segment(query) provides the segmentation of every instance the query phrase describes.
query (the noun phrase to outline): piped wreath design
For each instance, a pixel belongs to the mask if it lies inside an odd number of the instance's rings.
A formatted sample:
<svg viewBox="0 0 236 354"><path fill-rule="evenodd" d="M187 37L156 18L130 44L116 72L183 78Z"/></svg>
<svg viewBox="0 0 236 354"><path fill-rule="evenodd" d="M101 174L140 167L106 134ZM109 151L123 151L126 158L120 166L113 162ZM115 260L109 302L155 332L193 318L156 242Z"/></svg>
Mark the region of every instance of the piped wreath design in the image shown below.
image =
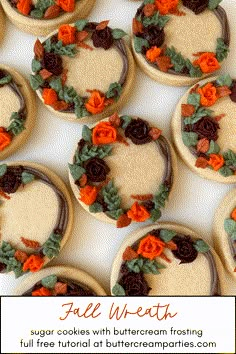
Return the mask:
<svg viewBox="0 0 236 354"><path fill-rule="evenodd" d="M229 50L229 39L228 35L229 29L226 15L223 9L218 6L221 0L183 0L183 5L191 10L197 15L202 12L207 8L213 11L217 17L222 18L225 23L223 26L222 37L217 39L216 48L215 53L211 52L206 52L196 53L197 58L193 63L189 59L184 58L182 54L173 47L167 47L165 44L165 35L164 30L165 26L172 18L166 14L181 16L185 16L184 12L178 10L179 0L144 0L142 5L139 8L133 20L133 39L135 52L144 56L148 64L153 66L163 72L185 76L196 77L200 77L205 74L214 72L220 68L220 63L227 57Z"/></svg>
<svg viewBox="0 0 236 354"><path fill-rule="evenodd" d="M10 198L10 194L16 193L18 189L24 187L28 184L37 179L49 186L54 190L58 198L60 211L59 212L55 228L49 236L46 242L41 246L38 241L21 237L21 243L35 252L29 254L16 248L11 244L3 240L0 249L0 273L11 272L12 270L17 278L28 272L37 272L43 267L46 260L45 257L50 259L58 255L60 250L60 245L68 223L68 207L67 202L63 194L52 182L45 174L31 167L20 166L7 166L6 164L0 165L0 196L7 202ZM1 199L1 204L4 202Z"/></svg>
<svg viewBox="0 0 236 354"><path fill-rule="evenodd" d="M54 110L67 113L73 113L79 118L102 113L106 107L118 101L122 91L122 87L125 82L128 70L128 61L126 53L126 49L122 39L126 34L122 29L111 29L108 25L109 21L103 21L99 24L91 23L83 19L76 22L73 26L69 25L61 25L57 34L52 36L42 43L38 40L35 42L34 51L35 56L32 62L32 70L35 74L30 76L30 83L33 90L39 90L45 104L51 106ZM108 50L114 45L120 53L123 61L123 70L119 82L113 82L105 93L95 89L86 89L90 96L83 97L78 94L73 87L66 85L67 75L67 69L63 67L62 56L75 57L78 51L77 47L93 50L93 48L84 42L88 37L92 39L94 47Z"/></svg>
<svg viewBox="0 0 236 354"><path fill-rule="evenodd" d="M147 122L139 118L133 118L129 116L119 116L116 112L106 121L100 122L91 129L83 125L82 137L73 158L73 163L69 165L70 172L80 192L80 200L88 206L91 213L103 212L112 219L117 220L117 227L124 227L129 225L131 221L142 222L148 219L155 221L160 218L161 214L160 209L164 207L173 183L172 160L169 145L167 141L161 134L161 130L149 126ZM165 169L162 182L156 194L140 195L131 196L135 201L129 210L124 210L121 206L121 198L118 190L114 184L107 176L110 170L104 158L112 154L112 143L121 143L128 144L125 137L129 138L135 145L146 144L154 140L165 161Z"/></svg>
<svg viewBox="0 0 236 354"><path fill-rule="evenodd" d="M230 149L220 154L220 148L216 141L218 138L218 129L220 129L220 120L224 118L225 114L224 113L218 116L213 117L213 111L208 108L213 106L217 100L223 97L229 96L232 101L236 103L236 83L228 74L217 77L217 81L209 82L201 86L198 84L191 90L188 96L186 104L182 104L181 108L182 130L182 138L183 142L190 150L193 155L197 157L195 166L199 168L209 168L219 172L222 176L227 177L235 174L236 168L236 153Z"/></svg>

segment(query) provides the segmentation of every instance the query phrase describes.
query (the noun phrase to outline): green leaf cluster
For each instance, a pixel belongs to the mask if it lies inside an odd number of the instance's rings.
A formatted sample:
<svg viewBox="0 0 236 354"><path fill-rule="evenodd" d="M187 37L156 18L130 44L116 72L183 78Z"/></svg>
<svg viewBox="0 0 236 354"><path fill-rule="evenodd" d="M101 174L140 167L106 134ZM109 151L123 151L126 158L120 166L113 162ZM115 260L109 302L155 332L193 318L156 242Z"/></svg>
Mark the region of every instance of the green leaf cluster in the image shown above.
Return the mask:
<svg viewBox="0 0 236 354"><path fill-rule="evenodd" d="M151 220L154 221L155 221L161 217L161 213L160 209L165 207L165 203L168 198L169 192L169 191L168 187L163 184L161 184L158 190L153 199L155 206L154 210L151 211Z"/></svg>
<svg viewBox="0 0 236 354"><path fill-rule="evenodd" d="M33 174L26 172L22 172L21 179L23 184L25 185L31 182L35 179L35 176Z"/></svg>
<svg viewBox="0 0 236 354"><path fill-rule="evenodd" d="M53 289L55 286L57 282L57 276L52 274L53 275L50 275L46 277L44 277L41 281L42 286L49 289Z"/></svg>
<svg viewBox="0 0 236 354"><path fill-rule="evenodd" d="M44 255L51 259L59 254L61 241L62 239L62 235L55 233L51 233L48 239L43 245L42 250Z"/></svg>
<svg viewBox="0 0 236 354"><path fill-rule="evenodd" d="M8 76L4 76L4 77L0 79L0 85L4 85L10 83L12 79L12 76L10 75L6 75Z"/></svg>
<svg viewBox="0 0 236 354"><path fill-rule="evenodd" d="M140 257L126 262L126 264L127 268L131 271L137 273L142 272L148 274L160 274L159 268L160 269L165 268L165 266L159 263L155 260L151 260L146 258Z"/></svg>
<svg viewBox="0 0 236 354"><path fill-rule="evenodd" d="M76 164L68 164L70 172L74 180L76 181L80 179L82 175L86 172L84 168Z"/></svg>
<svg viewBox="0 0 236 354"><path fill-rule="evenodd" d="M147 40L140 37L134 36L134 46L135 50L137 53L141 53L143 47L148 48L150 47L148 42Z"/></svg>
<svg viewBox="0 0 236 354"><path fill-rule="evenodd" d="M105 145L101 146L97 145L87 145L87 144L82 148L81 152L79 152L77 151L75 155L75 163L79 165L88 160L91 158L96 157L103 159L105 157L110 155L112 150L112 146L110 145Z"/></svg>
<svg viewBox="0 0 236 354"><path fill-rule="evenodd" d="M33 72L38 72L42 67L40 61L39 61L35 59L33 59L31 64L31 68Z"/></svg>
<svg viewBox="0 0 236 354"><path fill-rule="evenodd" d="M234 167L236 168L236 153L235 153L230 149L228 150L227 151L223 153L223 156L225 161L225 165L227 166Z"/></svg>
<svg viewBox="0 0 236 354"><path fill-rule="evenodd" d="M205 253L209 251L210 249L209 245L204 241L202 239L198 239L194 244L194 248L199 252L201 253Z"/></svg>
<svg viewBox="0 0 236 354"><path fill-rule="evenodd" d="M116 40L123 38L126 34L127 36L127 33L121 29L115 28L116 29L112 29L112 35L115 40Z"/></svg>
<svg viewBox="0 0 236 354"><path fill-rule="evenodd" d="M39 88L44 82L43 78L38 74L36 75L30 75L30 84L33 90L35 90L39 89Z"/></svg>
<svg viewBox="0 0 236 354"><path fill-rule="evenodd" d="M197 110L199 108L200 104L201 97L200 94L196 93L192 93L190 94L189 94L187 99L187 103L192 105L196 108L194 109Z"/></svg>
<svg viewBox="0 0 236 354"><path fill-rule="evenodd" d="M199 107L192 116L188 117L184 119L184 125L193 124L197 122L202 118L206 116L210 116L213 111L204 107Z"/></svg>
<svg viewBox="0 0 236 354"><path fill-rule="evenodd" d="M209 148L207 152L208 155L213 154L218 154L220 152L220 148L219 146L215 141L211 140L210 143Z"/></svg>
<svg viewBox="0 0 236 354"><path fill-rule="evenodd" d="M120 84L116 82L112 83L111 83L108 89L108 90L105 95L108 98L113 98L117 101L119 98L121 94L122 88L121 84Z"/></svg>
<svg viewBox="0 0 236 354"><path fill-rule="evenodd" d="M227 166L223 166L223 167L219 169L219 173L224 177L228 177L234 175L234 171Z"/></svg>
<svg viewBox="0 0 236 354"><path fill-rule="evenodd" d="M22 120L22 119L17 112L13 112L10 118L11 123L10 124L7 129L7 131L9 131L15 136L19 134L25 129L24 124L24 120Z"/></svg>
<svg viewBox="0 0 236 354"><path fill-rule="evenodd" d="M0 167L0 177L4 176L7 171L7 165L5 164L1 164Z"/></svg>
<svg viewBox="0 0 236 354"><path fill-rule="evenodd" d="M216 81L219 86L226 86L231 87L233 81L230 75L228 74L224 74L226 75L222 75L218 77Z"/></svg>
<svg viewBox="0 0 236 354"><path fill-rule="evenodd" d="M198 141L198 134L193 132L182 132L182 138L184 145L188 147L192 146L196 146Z"/></svg>
<svg viewBox="0 0 236 354"><path fill-rule="evenodd" d="M202 72L199 66L194 66L190 60L188 59L186 59L186 64L185 62L187 69L188 67L190 77L201 77L203 73Z"/></svg>
<svg viewBox="0 0 236 354"><path fill-rule="evenodd" d="M224 221L224 228L227 233L231 238L234 241L236 241L236 221L232 220L234 219L229 218Z"/></svg>
<svg viewBox="0 0 236 354"><path fill-rule="evenodd" d="M184 69L186 65L186 61L180 52L178 53L173 46L169 48L169 47L166 48L165 55L169 56L171 60L171 62L174 66L173 67L176 72L180 72Z"/></svg>
<svg viewBox="0 0 236 354"><path fill-rule="evenodd" d="M121 116L121 118L122 124L121 122L122 129L126 129L129 124L132 120L132 117L125 115L126 116Z"/></svg>
<svg viewBox="0 0 236 354"><path fill-rule="evenodd" d="M172 240L174 236L176 236L177 233L175 231L166 229L161 229L160 232L160 237L164 242L168 242Z"/></svg>
<svg viewBox="0 0 236 354"><path fill-rule="evenodd" d="M63 44L61 40L56 43L53 43L49 37L43 44L44 48L46 52L52 52L59 55L65 55L71 57L75 57L75 56L77 53L76 44L72 44L64 45Z"/></svg>
<svg viewBox="0 0 236 354"><path fill-rule="evenodd" d="M0 250L0 262L6 265L7 266L6 269L7 272L13 271L15 273L15 277L17 278L23 274L21 262L17 261L14 256L16 250L10 245L11 244L3 240Z"/></svg>
<svg viewBox="0 0 236 354"><path fill-rule="evenodd" d="M118 283L117 283L113 286L112 290L112 294L115 296L125 296L125 291L123 287Z"/></svg>
<svg viewBox="0 0 236 354"><path fill-rule="evenodd" d="M89 206L89 211L92 213L96 213L103 212L103 208L101 204L97 202L93 203L93 204Z"/></svg>
<svg viewBox="0 0 236 354"><path fill-rule="evenodd" d="M228 55L229 51L229 47L225 44L223 39L222 38L218 38L217 41L216 53L216 57L219 62L222 62Z"/></svg>
<svg viewBox="0 0 236 354"><path fill-rule="evenodd" d="M92 132L90 128L86 125L84 125L82 129L82 137L86 142L91 143L92 141Z"/></svg>
<svg viewBox="0 0 236 354"><path fill-rule="evenodd" d="M88 23L88 20L84 19L79 19L81 20L77 20L75 23L75 27L76 27L78 31L82 31Z"/></svg>
<svg viewBox="0 0 236 354"><path fill-rule="evenodd" d="M118 194L118 190L114 185L113 180L111 180L107 185L102 188L101 193L104 199L104 202L107 204L108 212L106 212L109 216L115 219L118 219L120 215L124 214L123 213L123 211L121 208L121 199L119 195Z"/></svg>
<svg viewBox="0 0 236 354"><path fill-rule="evenodd" d="M219 5L222 0L209 0L208 7L210 10L214 10Z"/></svg>
<svg viewBox="0 0 236 354"><path fill-rule="evenodd" d="M162 16L158 11L154 13L154 15L148 17L146 16L145 15L142 21L142 23L144 26L145 27L149 27L147 26L151 25L160 26L158 27L163 28L167 23L170 19L170 17L168 16Z"/></svg>

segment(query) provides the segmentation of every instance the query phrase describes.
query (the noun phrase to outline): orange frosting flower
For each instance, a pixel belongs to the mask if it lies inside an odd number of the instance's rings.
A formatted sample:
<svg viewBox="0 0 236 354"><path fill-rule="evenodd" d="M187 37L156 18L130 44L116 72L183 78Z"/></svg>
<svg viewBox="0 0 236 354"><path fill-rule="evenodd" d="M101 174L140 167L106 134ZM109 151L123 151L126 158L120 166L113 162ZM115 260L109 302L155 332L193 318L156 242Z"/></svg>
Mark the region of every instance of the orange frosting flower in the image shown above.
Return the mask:
<svg viewBox="0 0 236 354"><path fill-rule="evenodd" d="M202 106L212 106L216 102L218 98L217 94L217 90L215 86L212 83L208 83L208 84L201 88L198 88L197 91L200 95L201 97L201 101L200 101Z"/></svg>
<svg viewBox="0 0 236 354"><path fill-rule="evenodd" d="M224 164L225 161L224 160L223 156L219 154L210 154L210 158L208 162L208 166L209 165L215 170L213 171L218 171Z"/></svg>
<svg viewBox="0 0 236 354"><path fill-rule="evenodd" d="M147 49L146 55L146 57L150 62L154 63L158 57L159 57L161 53L161 49L155 46L151 47L148 51Z"/></svg>
<svg viewBox="0 0 236 354"><path fill-rule="evenodd" d="M231 216L231 218L236 221L236 208L232 211Z"/></svg>
<svg viewBox="0 0 236 354"><path fill-rule="evenodd" d="M96 199L98 192L96 188L89 185L86 186L80 189L80 200L87 205L90 205L94 203Z"/></svg>
<svg viewBox="0 0 236 354"><path fill-rule="evenodd" d="M147 235L147 236L140 241L138 251L137 249L137 253L142 255L143 257L148 258L152 260L156 257L161 255L164 249L165 245L165 244L161 239L154 236L150 234Z"/></svg>
<svg viewBox="0 0 236 354"><path fill-rule="evenodd" d="M10 144L12 139L10 134L7 132L5 128L1 127L0 128L0 151L2 151Z"/></svg>
<svg viewBox="0 0 236 354"><path fill-rule="evenodd" d="M58 98L57 94L55 90L51 88L44 88L42 92L42 96L45 104L47 105L51 105L55 103L56 101L57 103Z"/></svg>
<svg viewBox="0 0 236 354"><path fill-rule="evenodd" d="M110 122L99 122L93 129L92 136L92 140L93 144L97 145L102 144L108 144L116 141L117 135L117 131L115 127L114 128Z"/></svg>
<svg viewBox="0 0 236 354"><path fill-rule="evenodd" d="M95 90L94 90L91 95L89 99L85 105L86 108L90 113L95 114L100 113L104 110L105 106L105 96L100 93L99 91Z"/></svg>
<svg viewBox="0 0 236 354"><path fill-rule="evenodd" d="M17 3L17 7L18 11L24 15L28 15L29 14L31 10L32 2L31 0L19 0Z"/></svg>
<svg viewBox="0 0 236 354"><path fill-rule="evenodd" d="M32 296L51 296L52 294L50 290L44 287L42 287L32 292Z"/></svg>
<svg viewBox="0 0 236 354"><path fill-rule="evenodd" d="M200 56L197 60L192 63L195 65L199 65L203 73L210 73L220 69L220 65L215 55L215 53L207 52L200 55Z"/></svg>
<svg viewBox="0 0 236 354"><path fill-rule="evenodd" d="M39 271L42 267L44 263L44 262L43 258L39 255L37 255L31 254L28 259L24 262L22 270L25 271L30 270L31 272L35 272Z"/></svg>
<svg viewBox="0 0 236 354"><path fill-rule="evenodd" d="M66 12L73 12L75 8L75 0L57 0L56 3L59 7L60 7Z"/></svg>
<svg viewBox="0 0 236 354"><path fill-rule="evenodd" d="M150 213L148 212L144 206L138 204L138 202L135 202L131 207L129 211L127 212L127 216L134 221L138 222L142 222L146 220L150 217Z"/></svg>
<svg viewBox="0 0 236 354"><path fill-rule="evenodd" d="M165 15L176 9L177 5L178 7L179 0L155 0L155 4L157 9L160 13L161 15Z"/></svg>
<svg viewBox="0 0 236 354"><path fill-rule="evenodd" d="M66 25L62 25L59 27L58 36L58 40L61 40L64 45L72 44L75 43L76 39L75 35L76 33L76 28L72 26L65 24Z"/></svg>

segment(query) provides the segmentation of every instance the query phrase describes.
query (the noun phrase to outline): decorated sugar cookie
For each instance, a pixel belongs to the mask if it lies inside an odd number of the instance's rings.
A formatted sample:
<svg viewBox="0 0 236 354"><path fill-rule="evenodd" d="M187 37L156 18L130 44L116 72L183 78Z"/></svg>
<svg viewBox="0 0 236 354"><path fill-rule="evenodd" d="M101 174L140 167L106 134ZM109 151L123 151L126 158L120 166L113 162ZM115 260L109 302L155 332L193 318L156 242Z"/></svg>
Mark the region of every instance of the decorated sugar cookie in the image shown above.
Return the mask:
<svg viewBox="0 0 236 354"><path fill-rule="evenodd" d="M236 123L235 119L236 109L236 82L228 75L224 75L218 77L202 81L188 91L179 102L174 113L172 120L172 133L176 147L180 155L189 168L203 177L209 179L224 183L236 183L236 147L235 143L236 131Z"/></svg>
<svg viewBox="0 0 236 354"><path fill-rule="evenodd" d="M1 5L0 6L0 46L3 39L5 31L5 20L4 13L3 13Z"/></svg>
<svg viewBox="0 0 236 354"><path fill-rule="evenodd" d="M60 25L64 23L69 23L79 19L87 17L95 4L95 0L2 0L2 5L6 14L12 23L24 32L28 32L34 35L45 36L54 30Z"/></svg>
<svg viewBox="0 0 236 354"><path fill-rule="evenodd" d="M0 195L1 221L0 226L1 230L0 241L0 273L14 272L16 277L26 274L28 272L37 272L54 257L57 256L69 237L71 231L73 219L73 208L70 195L61 179L47 168L37 164L25 162L16 162L0 165Z"/></svg>
<svg viewBox="0 0 236 354"><path fill-rule="evenodd" d="M34 58L32 62L32 69L34 73L30 78L31 85L47 108L54 113L63 118L80 122L85 122L97 120L105 117L112 113L124 104L130 91L134 74L134 64L132 56L128 47L125 43L122 38L125 34L124 30L108 28L108 21L104 21L99 24L92 23L85 20L79 20L73 25L64 25L60 26L58 31L50 35L44 42L36 41L34 48Z"/></svg>
<svg viewBox="0 0 236 354"><path fill-rule="evenodd" d="M28 82L17 72L13 69L1 64L0 67L0 160L2 160L16 151L25 143L33 127L36 113L35 110L35 98L34 93L31 89Z"/></svg>
<svg viewBox="0 0 236 354"><path fill-rule="evenodd" d="M83 126L82 137L79 141L69 166L69 176L72 189L76 198L84 208L97 218L105 222L113 223L118 227L126 227L132 222L143 222L147 220L156 221L161 215L161 209L165 207L166 202L172 189L174 176L176 171L176 161L174 152L169 142L162 134L161 130L152 126L146 121L140 118L131 116L120 116L116 113L108 118L98 123L91 128Z"/></svg>
<svg viewBox="0 0 236 354"><path fill-rule="evenodd" d="M81 270L75 268L63 266L56 266L54 267L49 267L31 275L22 281L21 283L15 291L15 295L30 296L96 296L101 296L106 295L105 291L93 277L87 273Z"/></svg>
<svg viewBox="0 0 236 354"><path fill-rule="evenodd" d="M216 211L213 224L213 231L214 243L217 251L223 263L230 274L236 279L236 189L231 190L222 201Z"/></svg>
<svg viewBox="0 0 236 354"><path fill-rule="evenodd" d="M223 267L217 255L202 238L189 228L172 223L167 222L155 224L136 230L124 241L115 258L113 264L111 278L111 291L113 295L118 296L124 295L129 296L138 296L179 295L183 296L188 295L196 296L203 295L219 295L224 292L224 284L218 281L223 272Z"/></svg>
<svg viewBox="0 0 236 354"><path fill-rule="evenodd" d="M226 57L229 51L230 35L228 22L226 13L222 7L218 6L221 0L149 0L143 2L141 6L139 7L133 20L132 31L132 45L135 58L142 70L153 79L161 83L176 86L181 86L190 85L220 69L221 64Z"/></svg>

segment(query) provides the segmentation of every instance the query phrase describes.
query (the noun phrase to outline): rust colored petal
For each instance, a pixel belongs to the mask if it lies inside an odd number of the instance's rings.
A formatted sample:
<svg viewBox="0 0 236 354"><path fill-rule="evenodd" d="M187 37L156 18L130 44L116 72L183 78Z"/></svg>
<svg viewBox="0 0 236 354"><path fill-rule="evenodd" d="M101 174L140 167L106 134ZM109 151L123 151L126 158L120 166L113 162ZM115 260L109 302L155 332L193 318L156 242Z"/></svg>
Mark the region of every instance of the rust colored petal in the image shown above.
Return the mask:
<svg viewBox="0 0 236 354"><path fill-rule="evenodd" d="M195 111L195 107L193 105L189 104L182 104L181 107L181 115L184 117L188 117L193 115Z"/></svg>
<svg viewBox="0 0 236 354"><path fill-rule="evenodd" d="M209 150L209 146L210 144L208 139L207 138L203 138L199 140L197 144L197 152L200 152L205 153Z"/></svg>
<svg viewBox="0 0 236 354"><path fill-rule="evenodd" d="M42 59L43 57L44 52L44 48L42 44L39 40L40 39L37 39L34 45L34 53L37 59Z"/></svg>
<svg viewBox="0 0 236 354"><path fill-rule="evenodd" d="M109 20L106 20L101 22L96 26L96 30L99 31L104 29L108 26Z"/></svg>
<svg viewBox="0 0 236 354"><path fill-rule="evenodd" d="M135 34L142 33L143 31L143 27L142 23L136 20L136 18L133 18L132 27L133 33Z"/></svg>
<svg viewBox="0 0 236 354"><path fill-rule="evenodd" d="M203 169L207 167L208 165L208 161L203 157L198 157L195 163L195 166L199 168L203 168Z"/></svg>
<svg viewBox="0 0 236 354"><path fill-rule="evenodd" d="M158 66L160 70L160 71L164 72L168 72L169 69L173 67L173 64L171 64L171 60L170 57L166 56L161 56L159 57L158 57L156 61Z"/></svg>
<svg viewBox="0 0 236 354"><path fill-rule="evenodd" d="M129 261L133 259L138 258L138 256L137 252L133 250L129 245L125 250L122 256L122 259L125 261Z"/></svg>
<svg viewBox="0 0 236 354"><path fill-rule="evenodd" d="M39 73L41 77L45 80L53 75L51 72L46 69L41 69Z"/></svg>
<svg viewBox="0 0 236 354"><path fill-rule="evenodd" d="M121 120L117 112L116 112L111 116L109 118L109 122L115 127L119 127L121 122Z"/></svg>
<svg viewBox="0 0 236 354"><path fill-rule="evenodd" d="M131 222L132 220L126 215L128 214L122 214L118 219L116 224L117 228L122 228L128 226Z"/></svg>
<svg viewBox="0 0 236 354"><path fill-rule="evenodd" d="M232 93L228 86L220 86L222 87L217 87L216 90L217 94L219 98L223 97L228 96Z"/></svg>

